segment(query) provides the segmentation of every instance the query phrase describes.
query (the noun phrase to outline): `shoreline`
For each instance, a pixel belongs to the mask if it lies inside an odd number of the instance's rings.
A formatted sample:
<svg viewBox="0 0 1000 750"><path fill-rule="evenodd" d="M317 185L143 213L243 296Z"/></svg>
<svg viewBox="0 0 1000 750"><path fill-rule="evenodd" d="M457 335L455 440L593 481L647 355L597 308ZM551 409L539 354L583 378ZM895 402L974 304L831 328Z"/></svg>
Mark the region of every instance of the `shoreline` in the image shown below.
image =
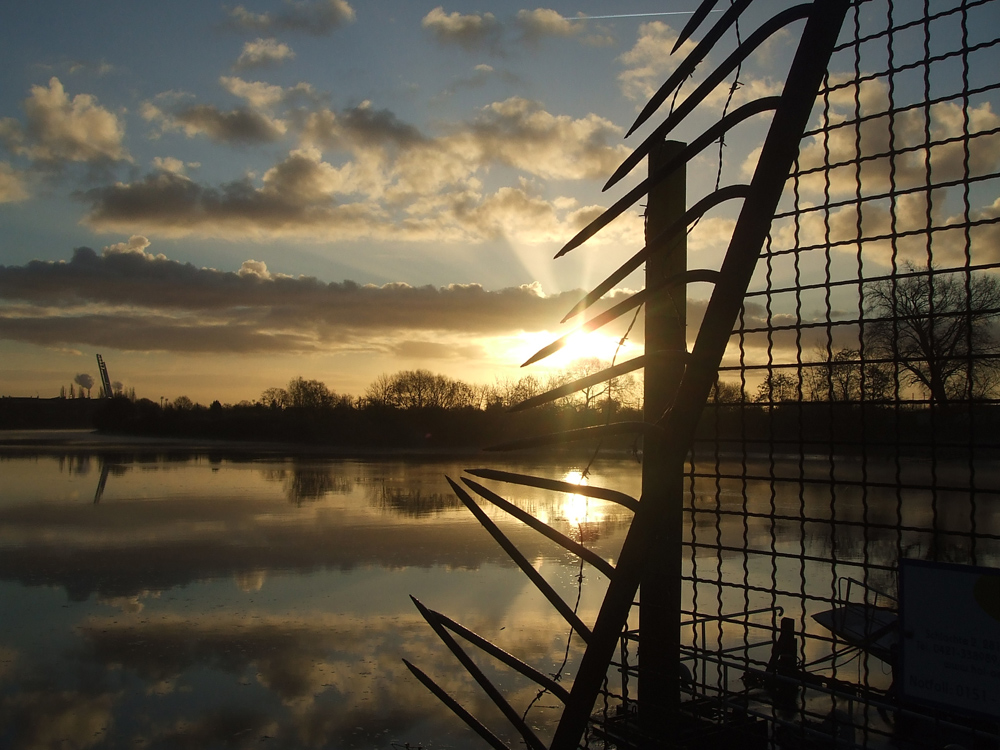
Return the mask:
<svg viewBox="0 0 1000 750"><path fill-rule="evenodd" d="M483 455L484 451L477 449L408 449L346 448L339 446L294 443L129 435L102 433L94 429L26 429L6 430L0 429L0 455L76 453L132 453L147 454L168 452L205 454L218 453L246 456L286 457L305 456L323 458L404 458L435 459Z"/></svg>

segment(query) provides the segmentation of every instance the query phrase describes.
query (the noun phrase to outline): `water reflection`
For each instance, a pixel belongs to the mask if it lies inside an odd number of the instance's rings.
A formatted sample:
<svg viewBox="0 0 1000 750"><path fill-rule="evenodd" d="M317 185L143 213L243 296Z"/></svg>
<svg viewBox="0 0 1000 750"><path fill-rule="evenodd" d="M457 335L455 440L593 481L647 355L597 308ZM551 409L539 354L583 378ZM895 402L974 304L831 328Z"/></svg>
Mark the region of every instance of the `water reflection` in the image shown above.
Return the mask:
<svg viewBox="0 0 1000 750"><path fill-rule="evenodd" d="M401 657L416 661L459 694L469 694L477 710L489 711L408 601L411 592L544 669L554 670L564 648L564 624L450 492L443 475L460 476L463 466L449 463L329 461L240 461L178 454L157 457L120 455L0 458L0 595L6 606L0 622L0 744L17 748L60 746L113 748L242 747L390 747L390 742L456 747L474 742L465 727L411 678ZM496 520L561 592L574 592L576 570L566 552L489 508ZM525 490L516 500L561 520L559 495ZM495 669L490 672L526 704L533 687ZM581 611L592 618L604 592L596 577L581 601ZM625 530L630 514L609 510L603 526ZM601 540L612 557L621 536L607 532Z"/></svg>
<svg viewBox="0 0 1000 750"><path fill-rule="evenodd" d="M467 729L411 678L400 660L405 656L486 717L492 715L483 698L408 602L410 593L545 671L555 672L565 650L566 625L452 494L443 476L460 477L464 463L403 461L242 460L178 452L168 455L43 456L0 459L0 746L26 748L68 745L82 748L271 747L390 747L390 742L459 747L475 744ZM995 496L980 495L973 507L967 493L920 490L921 468L907 469L912 487L903 494L888 487L862 492L855 467L842 468L845 484L837 486L740 478L738 468L721 466L722 479L699 477L686 512L687 532L694 543L683 572L699 584L686 590L686 605L734 611L780 604L806 628L811 611L823 608L844 562L865 561L890 568L900 553L909 556L967 552L970 525L996 534ZM613 562L633 514L605 501L508 485L491 485L509 499ZM483 507L566 600L576 601L578 563L566 552L485 503ZM586 481L638 496L638 467L630 460L597 462ZM580 601L581 618L593 621L607 582L588 567ZM514 705L527 706L535 690L514 675L486 663L483 668L513 693ZM505 464L494 468L584 481L579 468ZM822 477L829 467L778 466L777 470ZM556 712L548 701L531 716L542 727ZM981 541L977 553L986 565L999 550ZM580 654L574 642L568 672ZM733 583L749 581L747 594Z"/></svg>

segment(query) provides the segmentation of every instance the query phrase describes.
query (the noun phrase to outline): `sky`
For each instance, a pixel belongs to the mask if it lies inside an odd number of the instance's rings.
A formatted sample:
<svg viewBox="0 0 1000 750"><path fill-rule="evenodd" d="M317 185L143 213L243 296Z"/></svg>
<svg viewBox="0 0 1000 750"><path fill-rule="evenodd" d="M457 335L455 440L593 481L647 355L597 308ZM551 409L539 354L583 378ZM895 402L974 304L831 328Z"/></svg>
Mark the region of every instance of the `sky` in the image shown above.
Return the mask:
<svg viewBox="0 0 1000 750"><path fill-rule="evenodd" d="M236 403L297 376L321 380L337 392L359 395L378 374L421 367L479 384L524 374L517 366L549 340L572 329L558 322L581 295L642 246L642 205L637 205L580 250L553 261L560 246L644 175L645 167L605 194L604 181L659 119L624 139L641 106L703 34L702 28L672 56L671 50L695 3L589 0L536 7L461 1L442 6L410 0L250 0L245 4L181 0L166 4L119 2L4 3L0 14L0 315L0 395L53 397L79 373L97 374L95 353L102 353L112 378L144 397ZM743 67L731 108L757 96L779 93L796 35L781 31ZM693 266L717 267L734 214L724 205L688 237ZM727 138L723 180L748 178L767 122L761 119ZM618 333L579 338L549 365L556 368L581 355L614 356ZM688 166L689 196L712 188L718 171L718 149L710 148ZM676 136L686 140L723 114L729 83L721 85ZM786 2L751 5L743 30L756 24ZM976 102L979 121L988 128L995 118L993 102ZM639 329L618 352L619 360L642 351ZM641 288L642 274L632 274L610 298ZM692 287L694 317L709 291Z"/></svg>

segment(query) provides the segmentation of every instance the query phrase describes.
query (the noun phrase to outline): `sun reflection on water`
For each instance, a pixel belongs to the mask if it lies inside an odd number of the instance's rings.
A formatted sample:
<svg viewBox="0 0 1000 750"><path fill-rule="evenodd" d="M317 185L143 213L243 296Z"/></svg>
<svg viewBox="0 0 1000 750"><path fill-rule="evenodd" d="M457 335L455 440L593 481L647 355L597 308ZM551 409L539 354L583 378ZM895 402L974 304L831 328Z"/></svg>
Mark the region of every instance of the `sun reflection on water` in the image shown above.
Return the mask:
<svg viewBox="0 0 1000 750"><path fill-rule="evenodd" d="M577 527L581 527L587 523L602 521L604 514L591 503L591 499L583 495L577 494L570 494L564 500L561 509L562 517L570 524ZM571 470L564 475L563 481L573 484L584 486L588 484L588 478L580 470Z"/></svg>

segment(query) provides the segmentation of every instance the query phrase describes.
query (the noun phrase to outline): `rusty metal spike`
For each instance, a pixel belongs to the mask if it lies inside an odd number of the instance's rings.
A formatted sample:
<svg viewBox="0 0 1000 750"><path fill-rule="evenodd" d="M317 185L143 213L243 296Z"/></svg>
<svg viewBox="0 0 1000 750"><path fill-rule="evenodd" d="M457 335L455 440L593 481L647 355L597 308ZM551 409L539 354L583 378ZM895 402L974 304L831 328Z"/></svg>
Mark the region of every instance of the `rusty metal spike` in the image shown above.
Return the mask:
<svg viewBox="0 0 1000 750"><path fill-rule="evenodd" d="M526 575L573 629L585 642L589 641L591 635L590 630L573 610L555 591L515 546L482 510L472 497L458 484L449 477L446 477L454 492L495 540Z"/></svg>
<svg viewBox="0 0 1000 750"><path fill-rule="evenodd" d="M645 261L651 253L655 252L678 232L716 206L728 200L747 197L749 186L744 184L738 184L719 189L705 197L686 212L683 217L658 235L641 250L633 256L577 303L564 317L560 322L564 323L569 319L582 312L592 305Z"/></svg>
<svg viewBox="0 0 1000 750"><path fill-rule="evenodd" d="M647 121L662 104L694 71L697 66L707 55L718 40L735 21L752 0L738 0L729 7L723 16L698 44L683 60L678 67L650 99L626 134L626 138ZM671 54L675 53L710 12L717 0L706 0L695 12L680 34Z"/></svg>
<svg viewBox="0 0 1000 750"><path fill-rule="evenodd" d="M510 667L552 693L564 703L570 693L562 685L518 658L476 633L463 626L440 612L428 609L427 611L435 617L442 625L471 643L484 652ZM414 596L410 597L418 607L422 606Z"/></svg>
<svg viewBox="0 0 1000 750"><path fill-rule="evenodd" d="M592 485L579 485L564 481L486 468L466 469L466 472L481 478L573 494L577 494L604 500L618 504L634 512L638 510L639 505L638 500L622 492Z"/></svg>
<svg viewBox="0 0 1000 750"><path fill-rule="evenodd" d="M608 578L613 578L614 568L609 562L581 544L576 542L502 497L476 482L463 477L463 482L479 495L516 518L523 523L587 562Z"/></svg>
<svg viewBox="0 0 1000 750"><path fill-rule="evenodd" d="M780 12L763 24L755 31L724 61L707 77L704 82L674 110L661 125L657 126L650 134L625 160L608 180L603 189L607 190L627 174L647 155L654 144L662 142L671 131L755 50L775 33L792 22L806 18L810 9L810 5L798 5Z"/></svg>
<svg viewBox="0 0 1000 750"><path fill-rule="evenodd" d="M442 641L476 681L519 733L528 747L534 750L545 750L544 745L513 708L496 687L447 631L433 613L411 595L411 599L421 614Z"/></svg>
<svg viewBox="0 0 1000 750"><path fill-rule="evenodd" d="M581 441L610 436L632 434L650 434L662 432L662 427L650 423L638 421L624 421L607 424L568 430L516 440L484 448L485 451L496 452L512 451L538 447L543 447Z"/></svg>
<svg viewBox="0 0 1000 750"><path fill-rule="evenodd" d="M404 658L403 662L412 674L468 726L474 731L492 747L496 750L513 750L499 739L470 713L420 669Z"/></svg>
<svg viewBox="0 0 1000 750"><path fill-rule="evenodd" d="M669 176L671 172L688 162L733 127L751 117L776 108L781 98L776 96L762 98L741 106L722 119L689 144L676 159L670 162L650 178L646 178L574 236L554 257L559 258L582 244L639 200L643 196L656 184Z"/></svg>
<svg viewBox="0 0 1000 750"><path fill-rule="evenodd" d="M617 364L600 372L573 381L541 394L525 400L509 408L510 413L530 409L576 392L583 389L612 379L644 367L646 359L645 355L641 355L631 360Z"/></svg>
<svg viewBox="0 0 1000 750"><path fill-rule="evenodd" d="M664 280L637 293L590 319L578 328L554 341L542 348L520 366L524 367L549 356L563 348L574 334L591 332L613 321L627 312L642 304L655 292L671 286L699 282L715 283L718 277L718 271L706 269L694 269Z"/></svg>

